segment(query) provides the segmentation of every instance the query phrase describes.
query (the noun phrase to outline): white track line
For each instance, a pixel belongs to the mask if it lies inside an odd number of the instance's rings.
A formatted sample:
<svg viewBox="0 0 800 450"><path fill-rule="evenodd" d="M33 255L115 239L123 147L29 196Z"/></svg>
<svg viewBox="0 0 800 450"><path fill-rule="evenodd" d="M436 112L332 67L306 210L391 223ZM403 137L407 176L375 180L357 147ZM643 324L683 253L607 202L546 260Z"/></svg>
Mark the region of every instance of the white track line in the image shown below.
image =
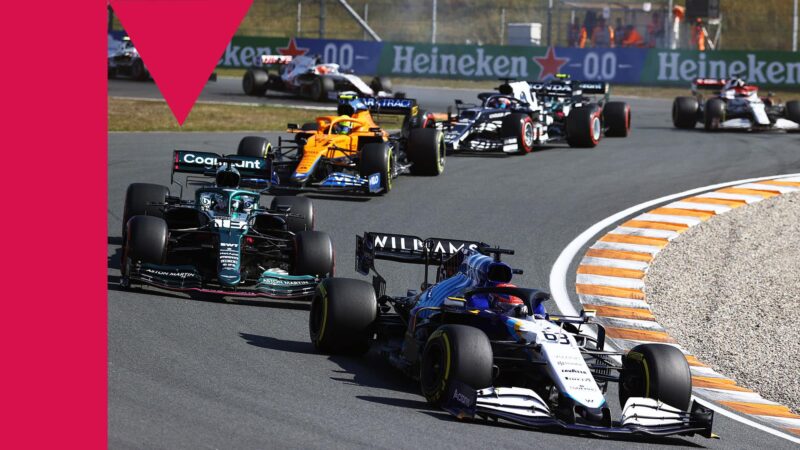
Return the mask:
<svg viewBox="0 0 800 450"><path fill-rule="evenodd" d="M784 179L788 181L800 181L800 173L775 176L761 177L716 184L669 195L635 205L608 217L596 223L585 230L566 246L556 260L550 272L549 285L553 299L556 303L561 314L577 316L579 313L570 298L567 282L569 268L576 256L594 237L615 224L628 217L660 204L714 190L741 184L777 179ZM717 413L744 424L800 445L800 438L761 424L693 395L692 397L702 405L713 410ZM762 200L759 196L717 193L701 194L700 197L742 200L751 203Z"/></svg>

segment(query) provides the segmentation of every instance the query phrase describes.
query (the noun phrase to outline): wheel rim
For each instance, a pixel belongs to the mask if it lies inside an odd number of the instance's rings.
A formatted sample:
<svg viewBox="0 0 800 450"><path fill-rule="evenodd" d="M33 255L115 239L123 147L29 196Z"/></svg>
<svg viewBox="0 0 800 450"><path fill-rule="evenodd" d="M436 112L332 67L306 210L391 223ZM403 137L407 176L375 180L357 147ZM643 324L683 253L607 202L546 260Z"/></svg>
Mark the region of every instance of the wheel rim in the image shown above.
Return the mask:
<svg viewBox="0 0 800 450"><path fill-rule="evenodd" d="M393 154L391 150L388 153L387 167L386 178L386 189L387 191L391 190L392 186L392 170Z"/></svg>
<svg viewBox="0 0 800 450"><path fill-rule="evenodd" d="M534 136L533 126L531 122L525 120L523 131L523 141L526 151L527 151L531 148L533 144Z"/></svg>
<svg viewBox="0 0 800 450"><path fill-rule="evenodd" d="M444 148L444 139L442 134L439 134L437 149L438 155L438 164L439 174L443 171L445 163L446 152Z"/></svg>
<svg viewBox="0 0 800 450"><path fill-rule="evenodd" d="M592 139L594 142L598 142L600 138L601 131L601 124L599 119L596 115L594 116L593 116L591 125Z"/></svg>
<svg viewBox="0 0 800 450"><path fill-rule="evenodd" d="M434 341L429 344L429 348L425 352L425 364L423 364L420 376L422 385L426 394L435 392L437 388L443 384L444 380L444 369L446 365L445 357L445 353L439 343Z"/></svg>
<svg viewBox="0 0 800 450"><path fill-rule="evenodd" d="M324 298L317 293L312 301L310 316L310 329L313 341L319 342L322 338L324 333L324 328L326 320L326 308L324 304Z"/></svg>

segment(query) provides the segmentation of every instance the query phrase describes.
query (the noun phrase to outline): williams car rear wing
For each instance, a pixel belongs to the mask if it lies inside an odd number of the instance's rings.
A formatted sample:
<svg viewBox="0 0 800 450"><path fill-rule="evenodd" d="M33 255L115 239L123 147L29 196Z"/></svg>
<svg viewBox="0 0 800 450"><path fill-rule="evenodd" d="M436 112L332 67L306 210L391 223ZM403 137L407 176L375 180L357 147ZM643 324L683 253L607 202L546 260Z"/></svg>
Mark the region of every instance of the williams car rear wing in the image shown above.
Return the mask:
<svg viewBox="0 0 800 450"><path fill-rule="evenodd" d="M223 156L215 153L186 150L175 150L173 153L172 176L176 173L196 174L208 176L213 176L219 166L225 163L230 163L237 169L243 179L261 179L270 180L272 176L272 163L271 159L246 156L234 155Z"/></svg>
<svg viewBox="0 0 800 450"><path fill-rule="evenodd" d="M374 261L378 259L413 264L428 264L439 261L443 261L459 252L465 247L477 249L489 248L486 244L478 242L452 239L434 238L423 239L416 236L408 235L370 232L366 232L363 236L356 236L356 271L364 275L368 275L369 271L374 268Z"/></svg>

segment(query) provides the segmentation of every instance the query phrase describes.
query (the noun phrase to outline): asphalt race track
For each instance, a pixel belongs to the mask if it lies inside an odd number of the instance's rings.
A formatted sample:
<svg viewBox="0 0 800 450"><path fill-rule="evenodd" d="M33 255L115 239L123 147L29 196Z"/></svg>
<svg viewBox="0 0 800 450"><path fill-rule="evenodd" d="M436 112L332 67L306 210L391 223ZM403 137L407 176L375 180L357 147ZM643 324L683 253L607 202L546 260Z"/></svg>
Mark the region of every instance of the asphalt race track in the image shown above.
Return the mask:
<svg viewBox="0 0 800 450"><path fill-rule="evenodd" d="M661 448L687 446L718 448L793 448L789 442L717 415L714 430L722 440L672 438L665 440L614 440L536 431L505 425L457 422L446 413L428 408L416 385L371 353L365 359L316 355L308 339L306 305L296 303L239 304L196 300L154 290L126 292L117 288L122 207L125 189L133 181L168 184L171 151L177 147L231 153L244 133L111 133L109 138L108 209L109 367L109 447L114 448L525 448ZM800 136L783 134L713 133L673 130L669 117L670 101L633 99L633 135L626 139L605 139L596 149L572 149L559 145L524 156L449 156L444 175L436 178L405 177L397 181L391 194L379 198L339 197L315 199L318 229L330 232L335 244L338 276L360 277L353 270L355 234L366 230L471 239L518 250L505 260L526 272L514 280L519 285L547 288L550 269L563 247L586 228L609 215L643 201L713 183L767 175L800 172ZM390 293L399 294L419 288L421 269L380 261ZM434 110L466 91L433 89ZM155 90L152 84L112 81L111 94L131 97L119 85ZM618 415L616 388L612 386L607 398Z"/></svg>
<svg viewBox="0 0 800 450"><path fill-rule="evenodd" d="M289 105L311 107L328 107L335 110L336 102L321 103L302 99L285 94L269 91L266 96L256 97L244 95L241 85L241 78L227 77L221 77L215 82L209 82L199 97L199 101ZM394 88L396 92L403 92L410 98L418 99L427 110L438 112L446 112L446 108L453 105L454 99L458 98L466 102L477 101L476 94L480 90L458 89L435 87L407 86L399 85ZM153 81L142 82L125 79L109 80L109 95L134 98L162 99L160 92Z"/></svg>

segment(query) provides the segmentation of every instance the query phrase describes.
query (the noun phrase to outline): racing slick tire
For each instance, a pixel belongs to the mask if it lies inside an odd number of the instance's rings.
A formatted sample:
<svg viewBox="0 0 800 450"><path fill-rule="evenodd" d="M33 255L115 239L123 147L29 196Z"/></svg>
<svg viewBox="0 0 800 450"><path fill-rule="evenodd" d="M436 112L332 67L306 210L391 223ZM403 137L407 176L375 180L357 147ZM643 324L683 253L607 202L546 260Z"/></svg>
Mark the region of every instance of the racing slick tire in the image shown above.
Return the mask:
<svg viewBox="0 0 800 450"><path fill-rule="evenodd" d="M362 177L368 177L373 174L380 173L381 177L380 184L381 191L379 195L387 193L392 189L393 156L392 149L387 143L371 143L363 146L361 153L359 164L359 172Z"/></svg>
<svg viewBox="0 0 800 450"><path fill-rule="evenodd" d="M122 224L122 234L124 243L127 231L127 223L133 216L144 215L163 218L163 212L159 207L150 205L153 203L165 203L169 193L169 189L165 186L147 183L131 183L127 189L125 199Z"/></svg>
<svg viewBox="0 0 800 450"><path fill-rule="evenodd" d="M267 91L269 76L267 71L259 68L249 68L244 75L242 79L242 86L245 94L251 96L263 96Z"/></svg>
<svg viewBox="0 0 800 450"><path fill-rule="evenodd" d="M726 111L726 104L723 99L715 98L711 98L706 102L704 112L704 122L705 130L710 131L718 130L720 128L720 124L725 121Z"/></svg>
<svg viewBox="0 0 800 450"><path fill-rule="evenodd" d="M139 58L133 61L131 65L131 75L132 79L139 81L144 81L148 78L149 74L142 60Z"/></svg>
<svg viewBox="0 0 800 450"><path fill-rule="evenodd" d="M388 93L392 93L392 84L389 78L385 77L374 77L370 83L370 87L374 92L377 97L378 92L383 91Z"/></svg>
<svg viewBox="0 0 800 450"><path fill-rule="evenodd" d="M594 148L599 142L602 134L602 124L600 110L595 104L589 105L573 109L567 117L566 122L566 127L567 141L570 147Z"/></svg>
<svg viewBox="0 0 800 450"><path fill-rule="evenodd" d="M158 264L163 264L166 257L167 244L169 233L168 226L166 222L163 218L143 215L135 215L127 223L127 237L124 245L122 267L127 274L126 264L128 259L145 263Z"/></svg>
<svg viewBox="0 0 800 450"><path fill-rule="evenodd" d="M786 119L794 122L800 124L800 101L796 100L786 101L785 108L785 113Z"/></svg>
<svg viewBox="0 0 800 450"><path fill-rule="evenodd" d="M463 383L476 390L492 386L493 354L488 337L481 329L465 325L448 324L440 327L430 335L426 343L420 362L420 384L422 393L430 404L440 406L447 401L454 381Z"/></svg>
<svg viewBox="0 0 800 450"><path fill-rule="evenodd" d="M672 110L672 121L675 128L682 129L693 129L697 122L697 114L699 107L698 100L694 97L676 97L673 103Z"/></svg>
<svg viewBox="0 0 800 450"><path fill-rule="evenodd" d="M409 160L412 164L411 168L411 172L416 175L436 176L442 173L445 165L446 151L443 133L437 129L429 128L422 128L418 129L411 129L405 150Z"/></svg>
<svg viewBox="0 0 800 450"><path fill-rule="evenodd" d="M623 358L623 368L621 372L618 392L620 404L623 409L625 404L630 397L644 397L657 400L684 411L689 409L692 386L690 369L687 361L683 353L675 347L664 344L641 344L630 350Z"/></svg>
<svg viewBox="0 0 800 450"><path fill-rule="evenodd" d="M237 150L237 156L243 156L261 158L267 158L272 151L272 146L269 140L265 138L257 136L246 136L240 140Z"/></svg>
<svg viewBox="0 0 800 450"><path fill-rule="evenodd" d="M335 84L332 78L322 76L318 76L311 81L310 91L309 93L312 100L323 102L328 99L328 93L335 90Z"/></svg>
<svg viewBox="0 0 800 450"><path fill-rule="evenodd" d="M603 108L603 121L606 127L605 137L626 137L630 134L631 118L631 108L626 102L607 102Z"/></svg>
<svg viewBox="0 0 800 450"><path fill-rule="evenodd" d="M294 259L291 272L292 275L311 275L324 277L333 276L335 263L333 245L330 237L327 233L318 231L299 231L295 235Z"/></svg>
<svg viewBox="0 0 800 450"><path fill-rule="evenodd" d="M529 115L520 113L513 113L503 118L502 129L502 134L503 138L508 138L513 137L517 139L518 150L517 153L522 154L530 153L533 149L535 138L534 124Z"/></svg>
<svg viewBox="0 0 800 450"><path fill-rule="evenodd" d="M377 316L377 302L375 292L372 285L362 280L343 278L326 278L319 284L312 300L309 318L309 331L311 340L317 351L327 354L351 354L360 355L366 353L369 349L372 337L371 327Z"/></svg>
<svg viewBox="0 0 800 450"><path fill-rule="evenodd" d="M292 232L309 231L313 231L315 221L313 205L312 201L308 198L304 197L290 196L276 196L271 200L270 209L274 211L279 209L279 207L284 208L289 207L289 214L298 215L301 217L294 217L290 216L286 218L287 229Z"/></svg>

